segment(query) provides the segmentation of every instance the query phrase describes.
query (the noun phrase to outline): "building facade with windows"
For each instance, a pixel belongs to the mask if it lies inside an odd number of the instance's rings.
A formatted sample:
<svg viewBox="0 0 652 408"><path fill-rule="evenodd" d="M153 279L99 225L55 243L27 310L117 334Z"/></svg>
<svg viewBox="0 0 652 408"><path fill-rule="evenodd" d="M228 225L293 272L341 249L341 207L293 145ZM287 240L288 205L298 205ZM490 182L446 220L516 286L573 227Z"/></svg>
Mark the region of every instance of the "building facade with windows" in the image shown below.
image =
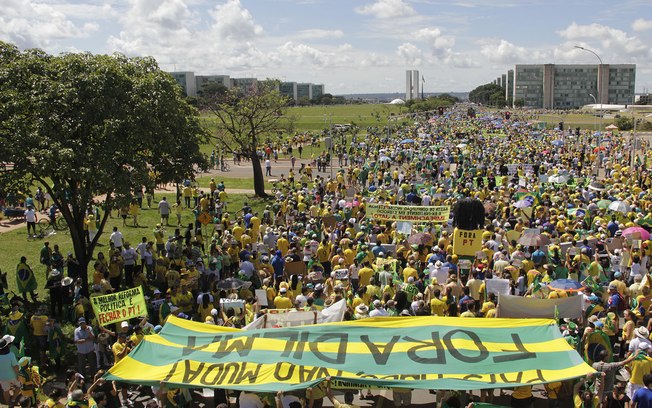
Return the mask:
<svg viewBox="0 0 652 408"><path fill-rule="evenodd" d="M510 84L510 70L507 75L507 88L506 96L509 101L510 92L509 88L513 89L512 93L513 97L511 102L515 105L522 103L526 107L552 109L574 109L591 103L604 104L630 104L634 103L636 68L636 64L572 64L568 65L548 64L516 64L513 73L513 84Z"/></svg>
<svg viewBox="0 0 652 408"><path fill-rule="evenodd" d="M196 97L207 84L218 84L222 85L228 89L237 88L246 91L256 87L258 83L258 78L232 78L228 75L195 75L193 72L186 71L182 72L169 72L181 87L185 95L191 97ZM323 84L288 82L280 82L278 89L281 94L286 96L298 103L299 98L306 97L310 100L321 97L325 92Z"/></svg>

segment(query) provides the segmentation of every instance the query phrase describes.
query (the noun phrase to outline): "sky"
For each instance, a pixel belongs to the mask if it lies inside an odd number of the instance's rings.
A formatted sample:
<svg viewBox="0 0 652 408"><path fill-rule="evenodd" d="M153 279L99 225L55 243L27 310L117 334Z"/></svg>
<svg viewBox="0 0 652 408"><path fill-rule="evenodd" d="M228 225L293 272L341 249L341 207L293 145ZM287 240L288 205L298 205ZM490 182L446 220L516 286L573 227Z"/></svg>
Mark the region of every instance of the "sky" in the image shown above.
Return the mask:
<svg viewBox="0 0 652 408"><path fill-rule="evenodd" d="M405 92L405 70L418 68L425 81L424 92L465 92L489 82L519 63L594 64L598 58L573 46L578 45L594 50L606 64L637 63L636 92L652 92L652 0L416 0L20 0L0 0L0 40L14 43L21 49L40 48L53 55L63 52L120 53L130 56L153 56L165 71L193 71L197 74L214 74L241 77L273 78L288 81L322 83L331 94Z"/></svg>

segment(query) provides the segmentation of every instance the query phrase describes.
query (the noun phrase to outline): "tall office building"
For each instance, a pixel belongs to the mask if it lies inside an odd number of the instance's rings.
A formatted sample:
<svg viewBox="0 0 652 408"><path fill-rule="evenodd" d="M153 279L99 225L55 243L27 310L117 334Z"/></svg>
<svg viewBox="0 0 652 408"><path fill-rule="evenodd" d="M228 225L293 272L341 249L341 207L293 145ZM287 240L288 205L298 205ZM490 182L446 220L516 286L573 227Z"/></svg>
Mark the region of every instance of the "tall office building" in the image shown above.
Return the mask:
<svg viewBox="0 0 652 408"><path fill-rule="evenodd" d="M508 103L508 104L512 104L514 95L513 93L514 91L514 70L508 70L507 75L506 83L507 85L505 89L506 89L506 93L505 97Z"/></svg>
<svg viewBox="0 0 652 408"><path fill-rule="evenodd" d="M420 78L418 70L406 70L406 93L405 100L408 101L414 99L420 99Z"/></svg>
<svg viewBox="0 0 652 408"><path fill-rule="evenodd" d="M516 64L513 75L513 104L523 102L525 106L536 108L555 109L571 109L594 103L611 104L630 104L634 103L636 64L572 65L540 64Z"/></svg>

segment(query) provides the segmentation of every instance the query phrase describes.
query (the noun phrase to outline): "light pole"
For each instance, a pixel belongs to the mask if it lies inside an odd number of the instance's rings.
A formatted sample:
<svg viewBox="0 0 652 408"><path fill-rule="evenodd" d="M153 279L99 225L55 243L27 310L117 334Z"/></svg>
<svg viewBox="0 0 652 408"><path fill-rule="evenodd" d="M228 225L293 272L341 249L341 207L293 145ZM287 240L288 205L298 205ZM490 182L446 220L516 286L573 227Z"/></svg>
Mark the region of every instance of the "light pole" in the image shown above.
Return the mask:
<svg viewBox="0 0 652 408"><path fill-rule="evenodd" d="M589 94L589 95L594 101L594 105L597 105L597 101L595 96L593 94ZM594 116L594 128L598 126L597 125L596 120L597 122L595 115Z"/></svg>
<svg viewBox="0 0 652 408"><path fill-rule="evenodd" d="M603 91L602 81L601 68L603 64L601 57L597 53L590 49L581 46L575 45L574 47L578 49L592 53L598 60L600 65L598 66L597 75L597 87L598 85L597 93L600 100L600 128L598 132L597 141L597 146L598 150L596 156L597 165L596 168L596 176L600 175L599 174L600 162L600 157L601 133L603 126Z"/></svg>

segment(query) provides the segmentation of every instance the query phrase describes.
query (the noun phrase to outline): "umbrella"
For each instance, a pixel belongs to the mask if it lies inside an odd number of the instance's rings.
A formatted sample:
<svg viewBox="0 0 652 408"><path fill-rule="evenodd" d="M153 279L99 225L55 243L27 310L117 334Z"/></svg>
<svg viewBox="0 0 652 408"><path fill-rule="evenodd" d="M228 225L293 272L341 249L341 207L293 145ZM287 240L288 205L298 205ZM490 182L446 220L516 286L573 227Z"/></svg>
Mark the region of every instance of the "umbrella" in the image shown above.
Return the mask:
<svg viewBox="0 0 652 408"><path fill-rule="evenodd" d="M569 291L574 292L582 290L585 286L581 283L575 280L569 279L558 279L553 281L548 284L549 289Z"/></svg>
<svg viewBox="0 0 652 408"><path fill-rule="evenodd" d="M247 288L251 286L252 283L247 281L243 281L239 279L235 278L227 278L217 283L217 288L222 289L228 290L229 289L239 289L243 287Z"/></svg>
<svg viewBox="0 0 652 408"><path fill-rule="evenodd" d="M600 200L596 203L599 209L607 209L612 202L611 200L603 199L601 200Z"/></svg>
<svg viewBox="0 0 652 408"><path fill-rule="evenodd" d="M642 240L649 240L650 238L650 234L646 229L636 226L638 227L630 227L623 230L622 235L625 236L631 235L637 233L641 234L640 235Z"/></svg>
<svg viewBox="0 0 652 408"><path fill-rule="evenodd" d="M405 139L401 141L400 144L410 144L415 143L415 140L411 139Z"/></svg>
<svg viewBox="0 0 652 408"><path fill-rule="evenodd" d="M532 199L525 198L523 199L518 201L513 204L514 207L519 208L524 208L531 207L533 204L534 203Z"/></svg>
<svg viewBox="0 0 652 408"><path fill-rule="evenodd" d="M551 144L556 147L560 147L564 145L564 142L561 140L553 140Z"/></svg>
<svg viewBox="0 0 652 408"><path fill-rule="evenodd" d="M601 182L597 181L593 181L588 187L590 189L596 191L604 191L605 189L605 185Z"/></svg>
<svg viewBox="0 0 652 408"><path fill-rule="evenodd" d="M637 224L641 226L645 226L652 227L652 218L644 217L646 218L641 218L636 221Z"/></svg>
<svg viewBox="0 0 652 408"><path fill-rule="evenodd" d="M613 201L608 207L609 210L617 212L626 213L630 211L630 207L626 202L616 200L618 201Z"/></svg>
<svg viewBox="0 0 652 408"><path fill-rule="evenodd" d="M600 149L600 151L604 151L607 149L603 146L597 146L599 147L595 147L593 150L594 153L598 152Z"/></svg>
<svg viewBox="0 0 652 408"><path fill-rule="evenodd" d="M547 245L551 242L547 235L540 234L536 234L526 233L519 238L518 243L528 247L532 246L533 247L539 247Z"/></svg>
<svg viewBox="0 0 652 408"><path fill-rule="evenodd" d="M555 175L557 176L552 176L549 178L549 182L554 183L560 184L564 184L567 183L568 179L568 176L564 175Z"/></svg>
<svg viewBox="0 0 652 408"><path fill-rule="evenodd" d="M430 234L426 233L416 233L418 234L411 235L408 239L408 243L412 245L414 244L419 245L424 245L432 241L432 237Z"/></svg>
<svg viewBox="0 0 652 408"><path fill-rule="evenodd" d="M461 143L456 146L459 149L463 149L467 147L468 145L464 143Z"/></svg>

